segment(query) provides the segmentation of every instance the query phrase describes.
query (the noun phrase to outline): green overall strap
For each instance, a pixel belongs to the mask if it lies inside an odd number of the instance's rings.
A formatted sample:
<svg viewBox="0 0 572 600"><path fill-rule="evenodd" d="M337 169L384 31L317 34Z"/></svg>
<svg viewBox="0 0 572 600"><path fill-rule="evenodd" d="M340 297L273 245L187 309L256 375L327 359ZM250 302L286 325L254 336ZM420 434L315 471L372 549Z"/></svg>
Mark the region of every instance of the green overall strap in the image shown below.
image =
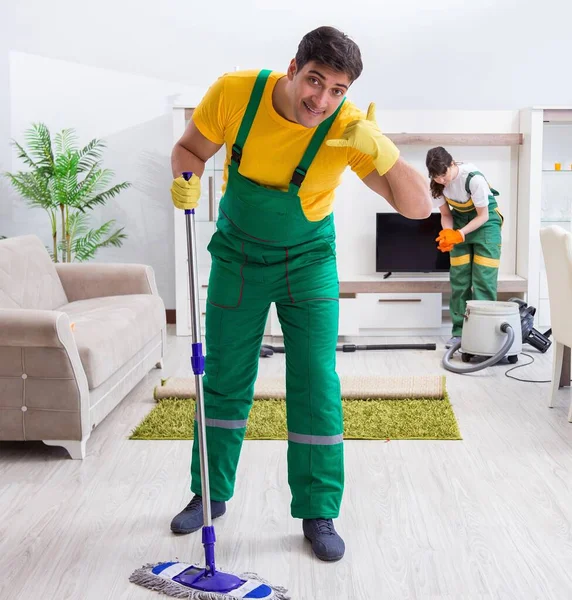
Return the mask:
<svg viewBox="0 0 572 600"><path fill-rule="evenodd" d="M344 98L334 113L327 119L319 125L312 138L300 162L294 171L289 186L289 192L297 193L305 178L308 170L327 134L331 126L338 114L346 98Z"/></svg>
<svg viewBox="0 0 572 600"><path fill-rule="evenodd" d="M248 136L261 100L263 95L263 92L270 74L271 70L266 69L260 71L255 82L245 113L243 117L234 143L232 147L231 160L235 162L237 166L240 165L242 150Z"/></svg>
<svg viewBox="0 0 572 600"><path fill-rule="evenodd" d="M465 189L467 193L471 197L470 182L474 176L479 175L483 177L489 186L490 189L493 196L498 196L499 192L490 186L487 181L485 176L479 171L473 171L475 172L470 172L467 177L465 184Z"/></svg>

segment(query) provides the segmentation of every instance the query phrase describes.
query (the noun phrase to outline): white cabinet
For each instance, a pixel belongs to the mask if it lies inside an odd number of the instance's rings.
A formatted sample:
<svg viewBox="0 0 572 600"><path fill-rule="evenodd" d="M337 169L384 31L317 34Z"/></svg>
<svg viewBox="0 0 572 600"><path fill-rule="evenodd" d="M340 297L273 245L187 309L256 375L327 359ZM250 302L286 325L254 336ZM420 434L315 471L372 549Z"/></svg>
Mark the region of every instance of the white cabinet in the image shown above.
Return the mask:
<svg viewBox="0 0 572 600"><path fill-rule="evenodd" d="M554 112L535 108L515 111L385 111L383 119L388 131L419 131L414 134L388 134L402 147L410 145L406 158L421 172L425 173L424 158L427 147L438 145L467 147L455 149L455 153L466 159L470 157L500 184L503 202L508 216L503 235L503 257L505 268L501 274L528 284L528 302L537 307L540 297L540 254L539 231L541 225L542 153L543 120ZM451 331L442 290L429 282L421 291L413 279L410 286L399 289L392 295L358 291L355 298L340 298L340 336L375 335L446 335ZM348 174L346 185L339 188L337 195L337 208L338 242L338 263L346 278L366 276L378 279L380 275L375 273L375 234L373 217L383 203L373 192L369 193L362 183ZM224 148L209 161L202 179L202 197L196 217L201 285L206 285L211 260L205 247L215 227L222 190L222 181L225 153ZM189 313L185 225L183 213L175 209L175 243L177 318L177 335L189 335ZM173 140L180 138L190 118L193 103L173 108ZM282 335L274 306L265 329L267 334ZM548 175L572 181L572 172ZM569 168L572 157L561 157L562 168ZM206 300L206 287L201 289L201 300ZM562 109L561 114L572 113L572 109ZM435 135L429 131L443 131ZM432 279L441 280L436 274Z"/></svg>
<svg viewBox="0 0 572 600"><path fill-rule="evenodd" d="M357 294L355 298L340 298L339 336L344 337L358 336L395 335L416 335L425 333L432 334L444 333L439 331L443 325L443 304L442 294L438 293L397 293L393 294L379 293ZM276 336L281 336L282 332L275 308L272 306L269 320L270 324L269 334Z"/></svg>
<svg viewBox="0 0 572 600"><path fill-rule="evenodd" d="M359 335L360 315L358 299L348 298L340 298L339 321L339 336L344 336L346 337Z"/></svg>
<svg viewBox="0 0 572 600"><path fill-rule="evenodd" d="M206 304L206 287L210 270L210 255L207 250L207 246L215 230L219 202L222 196L223 174L225 155L224 145L205 165L205 170L201 178L201 196L198 207L195 212L195 230L197 238L197 253L200 284L201 314L202 330L204 334L204 316ZM185 336L190 335L190 298L188 273L187 245L185 215L181 210L174 208L175 279L176 293L176 334ZM178 141L188 125L193 109L188 107L176 106L173 110L173 138L174 142Z"/></svg>
<svg viewBox="0 0 572 600"><path fill-rule="evenodd" d="M555 224L569 230L572 217L572 114L570 114L570 121L553 120L550 114L544 116L543 129L542 152L541 225Z"/></svg>
<svg viewBox="0 0 572 600"><path fill-rule="evenodd" d="M185 236L183 240L184 244L175 248L177 274L176 278L177 306L176 331L177 335L186 336L191 335L190 302L190 290L189 285L185 219L183 211L177 211L176 218L176 224L182 229L180 236ZM211 262L211 257L206 248L215 229L215 223L207 221L195 221L195 229L197 250L199 281L199 296L201 324L201 330L204 335L204 324L208 284Z"/></svg>
<svg viewBox="0 0 572 600"><path fill-rule="evenodd" d="M535 326L542 329L550 327L550 315L544 259L540 242L540 228L555 224L570 231L572 218L572 107L545 108L535 107L521 111L521 130L524 134L524 144L519 156L519 222L517 248L517 273L529 279L528 304L536 307Z"/></svg>
<svg viewBox="0 0 572 600"><path fill-rule="evenodd" d="M198 208L196 212L196 220L204 222L216 222L217 218L219 205L222 195L224 164L226 151L224 145L217 153L206 162L205 166L205 170L201 179L201 196Z"/></svg>
<svg viewBox="0 0 572 600"><path fill-rule="evenodd" d="M201 178L201 196L198 207L195 212L195 220L198 222L216 222L218 211L218 207L222 194L224 165L226 154L226 149L224 144L219 151L206 162L204 172ZM187 107L175 107L173 110L173 135L174 141L178 140L185 130L190 120L194 109Z"/></svg>
<svg viewBox="0 0 572 600"><path fill-rule="evenodd" d="M429 329L439 328L442 323L442 299L441 294L434 293L420 294L366 294L358 296L360 321L360 329L386 330L395 329L406 330Z"/></svg>
<svg viewBox="0 0 572 600"><path fill-rule="evenodd" d="M353 298L340 298L339 303L339 314L338 335L342 337L353 336L359 335L359 302ZM275 305L271 306L266 333L267 335L278 336L282 336L283 334L278 317Z"/></svg>

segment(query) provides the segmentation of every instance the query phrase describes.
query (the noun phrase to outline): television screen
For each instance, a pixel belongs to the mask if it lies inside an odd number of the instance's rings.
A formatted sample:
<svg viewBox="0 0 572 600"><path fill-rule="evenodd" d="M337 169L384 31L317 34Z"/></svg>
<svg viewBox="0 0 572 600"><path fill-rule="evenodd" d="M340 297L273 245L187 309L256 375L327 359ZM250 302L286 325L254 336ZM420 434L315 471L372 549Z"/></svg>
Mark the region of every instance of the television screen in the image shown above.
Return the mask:
<svg viewBox="0 0 572 600"><path fill-rule="evenodd" d="M446 272L450 270L449 252L444 253L438 250L435 240L441 229L441 213L432 213L427 219L417 220L408 219L397 213L377 213L376 226L376 272Z"/></svg>

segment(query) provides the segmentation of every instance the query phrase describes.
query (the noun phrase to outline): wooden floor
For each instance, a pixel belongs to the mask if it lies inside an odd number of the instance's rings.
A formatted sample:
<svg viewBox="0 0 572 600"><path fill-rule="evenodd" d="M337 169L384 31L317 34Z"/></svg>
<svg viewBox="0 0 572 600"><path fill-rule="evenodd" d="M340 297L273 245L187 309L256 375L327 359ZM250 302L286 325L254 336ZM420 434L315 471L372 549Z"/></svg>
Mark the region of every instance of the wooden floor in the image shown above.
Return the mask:
<svg viewBox="0 0 572 600"><path fill-rule="evenodd" d="M464 441L346 441L346 491L337 527L347 544L346 558L337 564L326 564L315 559L301 534L301 522L290 518L284 442L245 442L240 465L236 493L224 517L216 521L218 565L231 572L254 571L273 582L287 586L294 600L367 599L402 600L463 599L568 600L572 595L572 426L566 421L570 390L562 390L555 410L547 409L548 384L519 383L505 377L506 364L468 376L447 373L448 388ZM188 339L170 336L164 371L153 370L95 431L89 441L85 461L69 460L64 450L37 443L0 443L0 600L151 600L160 596L128 582L131 571L144 563L177 558L188 561L202 561L200 533L175 538L169 531L170 520L188 501L190 442L166 441L128 441L128 434L154 405L151 391L163 375L189 376ZM440 374L441 347L436 351L375 351L339 355L340 374ZM549 379L551 352L543 356L533 351L537 362L515 374L532 379ZM283 373L284 356L261 360L261 374ZM401 341L444 342L440 339L408 338Z"/></svg>

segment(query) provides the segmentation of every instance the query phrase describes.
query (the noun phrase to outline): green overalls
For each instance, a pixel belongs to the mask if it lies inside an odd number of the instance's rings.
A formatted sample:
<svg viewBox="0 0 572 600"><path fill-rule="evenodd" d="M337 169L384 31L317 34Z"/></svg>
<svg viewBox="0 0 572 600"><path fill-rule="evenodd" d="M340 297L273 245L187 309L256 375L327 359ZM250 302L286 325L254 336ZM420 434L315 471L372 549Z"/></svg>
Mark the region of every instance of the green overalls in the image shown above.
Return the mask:
<svg viewBox="0 0 572 600"><path fill-rule="evenodd" d="M211 496L213 500L226 501L233 496L236 471L257 376L260 348L271 302L275 302L283 332L286 351L286 393L288 440L288 479L292 495L291 515L298 518L334 518L338 516L344 484L343 451L343 422L339 379L336 373L336 347L338 335L339 289L335 252L335 231L332 214L317 222L310 222L304 215L298 193L305 176L337 113L318 126L292 178L287 192L266 188L242 176L239 170L243 150L248 152L248 134L256 114L270 71L260 71L233 146L226 191L220 203L217 228L207 248L212 256L206 315L206 357L204 387ZM191 491L201 495L201 485L196 427L193 450Z"/></svg>
<svg viewBox="0 0 572 600"><path fill-rule="evenodd" d="M467 234L465 241L454 246L450 253L450 281L452 290L450 302L450 309L453 326L452 336L461 336L467 300L497 300L497 283L501 249L501 229L503 218L499 211L496 199L498 192L492 188L488 200L489 220L476 230ZM468 174L465 184L465 189L470 198L462 202L445 197L453 216L453 229L460 229L478 215L472 200L469 184L473 176L483 174L475 171Z"/></svg>

